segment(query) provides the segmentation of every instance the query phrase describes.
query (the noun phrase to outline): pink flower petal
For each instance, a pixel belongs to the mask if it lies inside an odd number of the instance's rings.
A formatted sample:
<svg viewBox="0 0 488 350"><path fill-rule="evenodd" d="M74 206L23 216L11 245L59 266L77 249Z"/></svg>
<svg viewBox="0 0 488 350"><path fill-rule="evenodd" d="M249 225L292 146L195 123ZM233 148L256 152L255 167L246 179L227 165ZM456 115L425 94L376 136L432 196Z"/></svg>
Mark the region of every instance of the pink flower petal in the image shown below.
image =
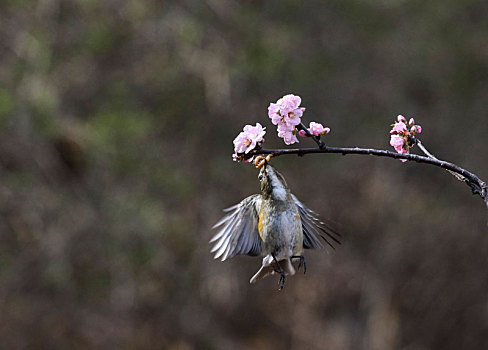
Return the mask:
<svg viewBox="0 0 488 350"><path fill-rule="evenodd" d="M407 126L402 122L395 122L395 123L391 131L390 130L390 134L397 133L403 133L407 131Z"/></svg>
<svg viewBox="0 0 488 350"><path fill-rule="evenodd" d="M284 122L277 124L277 131L280 132L280 131L283 132L287 131L290 132L294 130L296 126L288 124Z"/></svg>
<svg viewBox="0 0 488 350"><path fill-rule="evenodd" d="M405 141L403 137L398 135L391 135L390 144L393 148L394 147L397 152L402 153L402 151L404 148Z"/></svg>
<svg viewBox="0 0 488 350"><path fill-rule="evenodd" d="M245 132L241 132L233 141L234 145L234 149L236 154L243 153L245 152L247 148L251 143L251 142L248 138L246 133Z"/></svg>
<svg viewBox="0 0 488 350"><path fill-rule="evenodd" d="M268 114L272 114L279 113L280 105L276 103L270 103L269 107L268 108Z"/></svg>
<svg viewBox="0 0 488 350"><path fill-rule="evenodd" d="M295 133L293 132L295 131L279 131L278 134L278 136L284 139L285 144L289 145L294 143L298 143L299 141L297 138Z"/></svg>
<svg viewBox="0 0 488 350"><path fill-rule="evenodd" d="M298 108L301 102L301 98L292 94L290 94L282 97L282 112L287 113L289 113L294 110Z"/></svg>
<svg viewBox="0 0 488 350"><path fill-rule="evenodd" d="M293 110L292 114L293 113L295 117L300 118L303 116L303 110L302 108L298 108L294 110Z"/></svg>
<svg viewBox="0 0 488 350"><path fill-rule="evenodd" d="M254 126L250 125L246 125L243 130L233 141L234 145L234 149L236 154L243 153L248 153L255 148L257 144L264 141L264 136L266 132L260 123L258 123Z"/></svg>
<svg viewBox="0 0 488 350"><path fill-rule="evenodd" d="M404 122L402 123L407 124L407 122L404 116L402 115L398 115L397 119L399 123L400 122Z"/></svg>
<svg viewBox="0 0 488 350"><path fill-rule="evenodd" d="M324 128L324 126L322 124L314 122L310 122L310 126L309 129L310 133L314 135L315 136L323 135L329 132L330 132L330 128Z"/></svg>
<svg viewBox="0 0 488 350"><path fill-rule="evenodd" d="M284 118L285 122L289 125L291 126L295 126L301 123L301 115L297 116L294 112L289 112Z"/></svg>
<svg viewBox="0 0 488 350"><path fill-rule="evenodd" d="M295 119L300 119L304 112L305 108L299 106L301 102L301 97L291 94L282 97L275 103L270 103L268 110L268 116L273 120L273 124L277 125L280 120L284 120L287 118L286 122L291 125L298 125ZM293 116L288 114L293 113Z"/></svg>

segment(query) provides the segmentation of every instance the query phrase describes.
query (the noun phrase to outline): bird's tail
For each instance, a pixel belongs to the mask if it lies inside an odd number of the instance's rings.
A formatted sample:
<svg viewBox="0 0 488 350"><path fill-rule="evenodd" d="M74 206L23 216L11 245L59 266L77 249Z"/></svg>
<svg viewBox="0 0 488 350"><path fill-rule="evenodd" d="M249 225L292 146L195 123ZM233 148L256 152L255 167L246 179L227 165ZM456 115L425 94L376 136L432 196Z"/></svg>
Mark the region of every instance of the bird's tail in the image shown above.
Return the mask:
<svg viewBox="0 0 488 350"><path fill-rule="evenodd" d="M280 269L277 267L275 262L271 263L273 264L267 265L263 265L258 271L250 280L251 284L255 283L259 280L276 273L275 269L276 270ZM290 260L291 259L284 259L278 262L283 270L284 270L286 275L294 275L296 272Z"/></svg>

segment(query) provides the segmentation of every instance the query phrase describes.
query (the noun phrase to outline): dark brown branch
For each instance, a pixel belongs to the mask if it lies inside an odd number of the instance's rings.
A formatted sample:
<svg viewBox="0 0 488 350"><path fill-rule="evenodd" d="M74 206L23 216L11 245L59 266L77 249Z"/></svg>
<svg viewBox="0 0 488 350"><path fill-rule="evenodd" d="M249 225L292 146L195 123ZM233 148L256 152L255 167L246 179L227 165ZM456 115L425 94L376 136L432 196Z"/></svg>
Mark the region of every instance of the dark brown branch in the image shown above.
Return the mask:
<svg viewBox="0 0 488 350"><path fill-rule="evenodd" d="M244 158L249 158L256 155L273 154L274 157L289 154L295 154L299 156L303 156L307 154L324 153L338 153L343 155L352 154L369 155L399 159L406 159L412 161L434 165L451 171L464 177L464 182L471 188L472 193L481 196L488 208L488 188L487 184L474 174L452 163L441 160L413 154L401 154L391 151L354 147L356 148L328 147L319 139L315 140L319 146L318 148L306 148L284 149L257 149L248 153ZM305 127L307 133L308 131Z"/></svg>

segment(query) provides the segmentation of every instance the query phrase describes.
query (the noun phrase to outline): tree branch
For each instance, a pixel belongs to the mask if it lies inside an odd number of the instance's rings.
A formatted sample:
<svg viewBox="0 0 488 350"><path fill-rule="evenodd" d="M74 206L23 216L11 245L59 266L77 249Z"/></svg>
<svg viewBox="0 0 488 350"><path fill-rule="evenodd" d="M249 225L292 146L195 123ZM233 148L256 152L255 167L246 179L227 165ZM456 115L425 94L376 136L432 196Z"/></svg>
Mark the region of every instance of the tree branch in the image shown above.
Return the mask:
<svg viewBox="0 0 488 350"><path fill-rule="evenodd" d="M414 142L426 156L432 159L437 159L434 155L429 152L423 145L420 140L415 137L412 137L412 138ZM450 170L446 170L448 171L460 181L466 181L466 178L463 176Z"/></svg>
<svg viewBox="0 0 488 350"><path fill-rule="evenodd" d="M295 154L299 156L303 156L307 154L326 153L336 153L344 155L351 154L370 155L384 157L388 157L396 159L405 159L421 163L429 164L446 169L463 177L462 179L471 189L473 194L479 195L488 207L488 185L476 175L464 169L453 163L433 158L412 154L402 154L390 151L367 148L353 148L331 147L325 145L320 139L314 140L320 147L314 148L277 149L255 149L246 154L243 158L250 158L257 155L271 154L275 157L277 156ZM301 126L307 134L310 134L306 128L302 125Z"/></svg>

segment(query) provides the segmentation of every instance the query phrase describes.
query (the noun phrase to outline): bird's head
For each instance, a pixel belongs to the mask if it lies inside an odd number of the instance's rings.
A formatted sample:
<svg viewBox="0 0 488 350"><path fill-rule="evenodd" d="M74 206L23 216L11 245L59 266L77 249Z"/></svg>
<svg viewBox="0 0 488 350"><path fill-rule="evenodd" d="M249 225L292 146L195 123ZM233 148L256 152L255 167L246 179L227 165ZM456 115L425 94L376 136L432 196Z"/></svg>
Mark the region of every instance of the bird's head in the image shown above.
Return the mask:
<svg viewBox="0 0 488 350"><path fill-rule="evenodd" d="M285 200L288 192L288 188L285 180L283 176L270 165L266 162L261 168L258 177L260 181L261 185L261 192L264 198L271 198L279 200Z"/></svg>

